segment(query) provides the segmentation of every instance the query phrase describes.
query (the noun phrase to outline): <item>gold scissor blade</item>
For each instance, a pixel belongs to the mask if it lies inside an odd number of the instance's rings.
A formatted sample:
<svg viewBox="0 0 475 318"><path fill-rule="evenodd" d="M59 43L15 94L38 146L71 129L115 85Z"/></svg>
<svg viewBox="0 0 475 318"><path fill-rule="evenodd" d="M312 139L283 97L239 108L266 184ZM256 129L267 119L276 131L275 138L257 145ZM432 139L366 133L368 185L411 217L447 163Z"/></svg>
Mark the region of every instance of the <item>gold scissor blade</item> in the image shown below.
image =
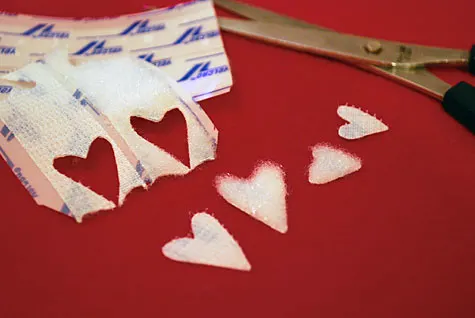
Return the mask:
<svg viewBox="0 0 475 318"><path fill-rule="evenodd" d="M347 53L352 50L347 47L352 45L354 49L360 50L357 46L353 45L348 42L342 42L337 39L341 34L307 28L296 28L281 24L223 18L219 17L218 21L221 29L244 36L277 45L294 49L298 51L306 52L338 59L360 62L364 62L378 65L391 66L396 57L392 56L389 60L385 60L378 56L372 57L365 59ZM342 48L334 47L333 43L341 42L347 48Z"/></svg>
<svg viewBox="0 0 475 318"><path fill-rule="evenodd" d="M301 51L334 58L346 61L375 65L408 68L420 67L429 64L450 64L463 65L468 62L468 52L460 50L455 50L406 44L339 33L308 28L302 28L279 24L256 21L250 21L226 18L218 18L221 29L252 38ZM377 43L382 48L377 52L373 52L367 47L372 43Z"/></svg>
<svg viewBox="0 0 475 318"><path fill-rule="evenodd" d="M384 77L392 79L402 84L422 92L432 97L442 100L446 92L451 86L439 78L423 67L415 69L407 69L379 66L357 63L352 64L361 69L366 70ZM286 25L319 30L332 31L331 29L312 24L283 15L264 9L256 7L236 1L228 0L213 0L217 6L225 9L231 12L250 19L265 22L278 23ZM221 28L234 33L233 27L230 22L220 18ZM461 52L462 57L467 54Z"/></svg>
<svg viewBox="0 0 475 318"><path fill-rule="evenodd" d="M393 80L403 85L411 88L442 101L446 92L451 88L451 85L436 76L425 68L410 69L394 68L390 68L375 66L364 64L353 64L357 67L371 72Z"/></svg>
<svg viewBox="0 0 475 318"><path fill-rule="evenodd" d="M241 2L228 0L214 0L214 3L219 7L236 14L253 20L272 23L285 24L291 26L296 26L304 28L313 28L317 29L326 30L327 29L294 18L276 13L269 10L264 9L252 6Z"/></svg>

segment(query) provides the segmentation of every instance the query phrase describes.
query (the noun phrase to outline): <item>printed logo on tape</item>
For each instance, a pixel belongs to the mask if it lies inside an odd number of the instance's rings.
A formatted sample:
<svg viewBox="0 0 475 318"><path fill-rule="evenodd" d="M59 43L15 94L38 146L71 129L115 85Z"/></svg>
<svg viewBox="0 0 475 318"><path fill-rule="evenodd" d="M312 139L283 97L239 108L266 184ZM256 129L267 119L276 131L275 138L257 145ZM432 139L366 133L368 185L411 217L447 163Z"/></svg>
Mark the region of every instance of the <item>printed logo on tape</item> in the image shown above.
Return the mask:
<svg viewBox="0 0 475 318"><path fill-rule="evenodd" d="M183 77L178 80L178 82L181 82L189 80L193 81L194 80L222 73L230 71L228 65L223 65L216 67L210 67L212 61L207 61L209 62L204 62L198 63L192 66Z"/></svg>
<svg viewBox="0 0 475 318"><path fill-rule="evenodd" d="M143 54L138 56L138 59L141 59L149 63L158 67L161 67L170 65L172 62L171 63L171 58L161 58L155 59L154 57L154 53L151 53L147 54Z"/></svg>
<svg viewBox="0 0 475 318"><path fill-rule="evenodd" d="M19 35L26 36L27 36L35 38L48 38L65 39L69 38L70 34L70 32L66 31L57 31L53 29L55 25L53 24L49 24L41 23L36 25L22 33Z"/></svg>
<svg viewBox="0 0 475 318"><path fill-rule="evenodd" d="M106 40L99 41L95 40L88 43L73 54L73 55L80 56L104 55L107 55L119 53L123 51L123 50L122 46L107 46L106 44Z"/></svg>

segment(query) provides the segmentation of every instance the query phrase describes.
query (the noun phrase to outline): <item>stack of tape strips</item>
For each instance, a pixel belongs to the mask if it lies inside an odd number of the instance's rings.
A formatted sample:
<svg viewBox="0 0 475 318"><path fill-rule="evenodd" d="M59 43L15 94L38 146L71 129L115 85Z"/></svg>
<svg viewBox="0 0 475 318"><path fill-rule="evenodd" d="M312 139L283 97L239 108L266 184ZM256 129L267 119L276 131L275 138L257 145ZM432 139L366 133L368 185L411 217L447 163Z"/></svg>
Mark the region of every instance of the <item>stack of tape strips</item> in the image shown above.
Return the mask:
<svg viewBox="0 0 475 318"><path fill-rule="evenodd" d="M46 54L57 48L67 49L71 60L79 62L90 59L103 59L128 54L152 64L161 69L175 80L198 101L228 92L232 84L231 70L220 34L215 11L211 0L196 0L164 8L133 14L97 19L86 18L82 19L37 16L0 12L0 73L8 73L36 60L40 60Z"/></svg>

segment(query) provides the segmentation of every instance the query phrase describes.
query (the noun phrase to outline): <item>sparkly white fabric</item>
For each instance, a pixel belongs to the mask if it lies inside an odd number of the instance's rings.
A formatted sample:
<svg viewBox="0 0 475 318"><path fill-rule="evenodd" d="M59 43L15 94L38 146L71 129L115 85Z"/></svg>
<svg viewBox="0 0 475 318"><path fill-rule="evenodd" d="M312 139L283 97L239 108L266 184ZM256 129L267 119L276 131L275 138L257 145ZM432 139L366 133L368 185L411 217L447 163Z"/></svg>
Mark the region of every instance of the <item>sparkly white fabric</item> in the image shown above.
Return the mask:
<svg viewBox="0 0 475 318"><path fill-rule="evenodd" d="M264 162L257 167L252 175L248 180L242 179L229 175L218 176L216 179L216 187L219 194L228 202L254 218L264 223L270 227L282 233L286 233L288 229L286 207L286 187L284 179L284 171L277 165L270 162Z"/></svg>
<svg viewBox="0 0 475 318"><path fill-rule="evenodd" d="M355 156L343 151L327 145L317 145L311 150L314 158L312 163L309 168L309 182L315 184L324 184L345 176L359 170L362 166L361 160Z"/></svg>
<svg viewBox="0 0 475 318"><path fill-rule="evenodd" d="M188 144L191 170L205 161L214 159L218 133L212 122L199 105L194 102L188 93L159 69L143 61L129 57L92 61L74 67L64 57L64 52L57 51L49 56L55 61L52 65L62 73L71 78L84 92L88 97L109 119L120 134L132 148L147 172L153 180L160 176L172 174L186 174L190 169L171 155L143 138L135 132L130 122L130 118L134 116L141 117L152 121L159 122L167 112L176 108L183 114L187 126Z"/></svg>
<svg viewBox="0 0 475 318"><path fill-rule="evenodd" d="M136 187L147 187L146 182L152 182L162 175L183 175L201 163L215 158L218 132L205 113L180 86L157 68L143 61L130 57L122 57L100 61L91 61L75 67L69 63L66 51L58 50L45 57L45 63L33 63L7 75L5 79L16 81L22 80L37 82L33 89L14 89L0 105L0 117L14 134L62 199L72 215L79 223L85 214L115 207L113 203L56 171L53 166L54 158L73 155L86 158L90 144L100 136L109 141L114 151L120 184L119 191L119 206L123 203L127 194ZM159 122L168 111L175 108L179 109L186 120L190 161L190 169L168 153L144 139L135 132L130 122L132 115Z"/></svg>
<svg viewBox="0 0 475 318"><path fill-rule="evenodd" d="M162 251L165 256L173 260L183 262L206 265L246 271L250 270L251 266L237 242L233 238L219 222L209 214L202 212L194 215L191 221L192 229L194 238L179 238L171 241L162 247Z"/></svg>
<svg viewBox="0 0 475 318"><path fill-rule="evenodd" d="M376 118L361 110L351 106L343 105L338 107L337 112L340 117L349 122L339 128L339 136L345 139L352 140L362 138L369 135L378 133L386 131L390 128Z"/></svg>

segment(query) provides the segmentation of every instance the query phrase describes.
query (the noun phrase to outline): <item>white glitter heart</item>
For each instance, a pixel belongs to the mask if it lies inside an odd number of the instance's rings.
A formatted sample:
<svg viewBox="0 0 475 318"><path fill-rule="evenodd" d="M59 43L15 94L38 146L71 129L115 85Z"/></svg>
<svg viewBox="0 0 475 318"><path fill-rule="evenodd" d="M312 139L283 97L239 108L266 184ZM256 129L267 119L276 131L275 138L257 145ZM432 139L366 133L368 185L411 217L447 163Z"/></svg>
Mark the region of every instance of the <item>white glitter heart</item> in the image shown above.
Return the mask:
<svg viewBox="0 0 475 318"><path fill-rule="evenodd" d="M376 118L361 110L351 106L343 105L338 107L337 112L340 117L349 122L339 128L339 136L345 139L351 140L356 139L362 138L369 135L379 133L385 131L389 129L386 125Z"/></svg>
<svg viewBox="0 0 475 318"><path fill-rule="evenodd" d="M325 145L317 145L312 150L312 152L314 159L309 168L309 182L315 184L324 184L330 182L359 170L362 165L360 159L355 156L338 149Z"/></svg>
<svg viewBox="0 0 475 318"><path fill-rule="evenodd" d="M162 247L162 251L165 256L176 261L214 266L240 270L249 271L251 267L240 246L220 223L210 215L204 212L195 214L191 221L194 238L179 238L171 241Z"/></svg>
<svg viewBox="0 0 475 318"><path fill-rule="evenodd" d="M248 179L240 179L234 176L226 175L217 177L216 182L216 186L219 194L228 202L254 218L264 223L270 227L282 233L286 233L288 229L287 223L286 204L286 188L284 178L284 173L278 165L269 162L265 162L258 166L255 170L252 176Z"/></svg>

